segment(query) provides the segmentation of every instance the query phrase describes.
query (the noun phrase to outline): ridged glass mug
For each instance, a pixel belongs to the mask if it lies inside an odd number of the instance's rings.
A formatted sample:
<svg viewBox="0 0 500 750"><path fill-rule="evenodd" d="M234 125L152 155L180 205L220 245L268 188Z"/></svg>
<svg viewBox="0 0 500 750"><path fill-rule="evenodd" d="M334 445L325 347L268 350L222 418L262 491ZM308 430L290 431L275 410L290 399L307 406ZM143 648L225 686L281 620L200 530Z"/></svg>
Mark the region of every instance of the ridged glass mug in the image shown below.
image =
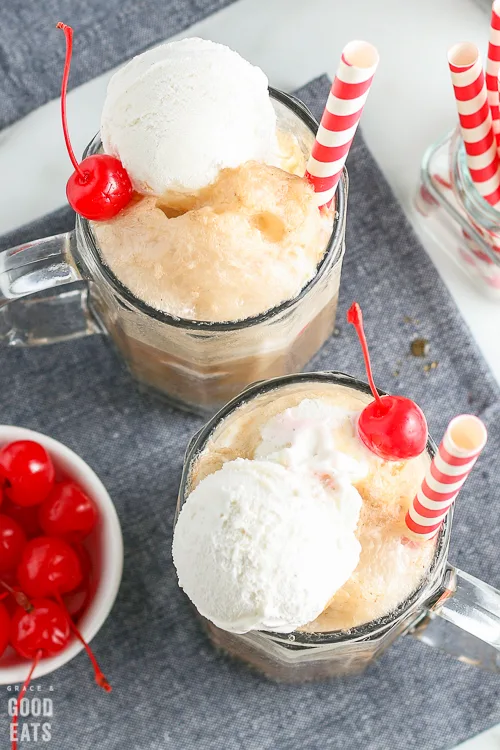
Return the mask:
<svg viewBox="0 0 500 750"><path fill-rule="evenodd" d="M296 297L258 316L237 322L212 323L179 319L151 307L133 295L103 262L91 224L78 216L75 231L35 241L0 253L0 341L14 346L30 346L60 341L96 333L107 333L140 387L160 393L178 406L202 413L211 413L255 380L301 371L333 331L344 248L348 180L345 169L336 194L336 212L331 236L315 276ZM270 89L279 129L294 133L305 155L310 152L318 124L304 105L292 96ZM100 141L97 136L86 150L85 155L99 151Z"/></svg>
<svg viewBox="0 0 500 750"><path fill-rule="evenodd" d="M317 633L296 632L289 634L253 631L241 635L225 631L201 617L212 644L240 659L270 678L282 682L301 682L360 673L400 636L409 633L427 644L448 652L460 660L500 673L500 591L452 566L447 562L453 514L451 510L444 523L437 540L434 557L425 580L397 609L380 618L349 630ZM252 385L220 410L192 439L186 453L178 500L176 518L189 493L191 470L199 454L224 421L242 404L247 404L255 398L273 400L276 390L310 383L314 385L333 384L370 394L369 385L337 371L298 374L273 379ZM436 444L429 438L427 449L430 460L436 451Z"/></svg>

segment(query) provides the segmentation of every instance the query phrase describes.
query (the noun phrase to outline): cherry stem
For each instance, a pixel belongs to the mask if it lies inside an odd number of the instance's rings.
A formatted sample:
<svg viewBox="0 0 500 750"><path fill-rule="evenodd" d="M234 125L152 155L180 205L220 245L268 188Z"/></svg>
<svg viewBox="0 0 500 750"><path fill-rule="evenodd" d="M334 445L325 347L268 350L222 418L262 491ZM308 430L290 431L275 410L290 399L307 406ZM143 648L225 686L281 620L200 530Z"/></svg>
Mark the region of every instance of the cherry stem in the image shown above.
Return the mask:
<svg viewBox="0 0 500 750"><path fill-rule="evenodd" d="M22 687L16 702L15 714L12 719L12 750L17 750L18 745L16 729L17 727L21 701L31 681L34 672L43 654L42 649L39 649L36 653L31 667L27 677Z"/></svg>
<svg viewBox="0 0 500 750"><path fill-rule="evenodd" d="M27 596L21 591L11 588L7 583L0 579L0 584L7 590L7 594L11 594L14 598L17 604L23 608L27 612L31 612L33 609L33 607Z"/></svg>
<svg viewBox="0 0 500 750"><path fill-rule="evenodd" d="M75 170L83 180L85 176L76 158L70 141L67 120L67 114L66 105L68 81L69 77L72 53L73 39L73 29L69 26L60 22L55 27L59 29L62 29L65 35L66 43L66 53L61 90L61 112L63 132L67 150L71 161Z"/></svg>
<svg viewBox="0 0 500 750"><path fill-rule="evenodd" d="M81 634L75 623L74 623L60 594L57 592L55 596L58 603L66 614L70 627L74 634L84 647L91 662L94 670L96 683L108 693L112 691L112 688L100 668L96 658L91 649Z"/></svg>
<svg viewBox="0 0 500 750"><path fill-rule="evenodd" d="M382 400L378 392L374 382L366 337L364 332L362 311L358 303L354 302L347 313L347 321L354 326L361 344L369 385L373 395L379 406L383 406Z"/></svg>

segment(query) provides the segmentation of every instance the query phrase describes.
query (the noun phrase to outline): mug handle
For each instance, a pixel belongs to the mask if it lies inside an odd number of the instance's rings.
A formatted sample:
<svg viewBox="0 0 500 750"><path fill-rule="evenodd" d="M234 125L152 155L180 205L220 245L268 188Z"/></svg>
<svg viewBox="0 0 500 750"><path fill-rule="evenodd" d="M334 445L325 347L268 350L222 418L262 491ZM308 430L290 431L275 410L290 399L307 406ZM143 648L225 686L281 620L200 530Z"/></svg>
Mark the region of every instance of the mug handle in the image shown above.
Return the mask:
<svg viewBox="0 0 500 750"><path fill-rule="evenodd" d="M103 331L92 315L88 305L88 286L79 273L73 255L75 244L75 232L71 231L20 245L0 252L0 345L32 346L74 339Z"/></svg>
<svg viewBox="0 0 500 750"><path fill-rule="evenodd" d="M461 661L494 672L500 672L500 590L448 564L442 586L433 600L427 604L428 609L423 618L412 628L411 634L426 644L446 652Z"/></svg>

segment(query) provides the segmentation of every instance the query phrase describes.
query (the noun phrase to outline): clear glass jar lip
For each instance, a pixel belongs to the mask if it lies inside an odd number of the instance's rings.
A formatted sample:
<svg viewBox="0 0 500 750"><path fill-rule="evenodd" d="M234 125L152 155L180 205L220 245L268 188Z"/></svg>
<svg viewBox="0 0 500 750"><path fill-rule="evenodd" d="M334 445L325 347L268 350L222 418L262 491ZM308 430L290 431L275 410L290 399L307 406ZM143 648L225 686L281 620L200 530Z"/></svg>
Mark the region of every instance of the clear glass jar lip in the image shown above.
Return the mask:
<svg viewBox="0 0 500 750"><path fill-rule="evenodd" d="M133 307L150 317L171 326L202 332L219 332L241 330L269 321L285 312L299 303L320 280L328 268L336 263L342 253L342 238L345 224L348 181L347 170L345 166L336 193L336 210L332 231L323 257L318 265L316 274L302 289L297 296L258 315L238 321L216 322L194 320L179 318L152 307L132 293L103 261L98 249L96 240L89 221L77 215L77 221L81 227L87 243L100 270L112 288ZM269 86L270 96L291 109L308 127L315 134L318 128L318 123L306 105L296 97ZM83 158L99 151L101 145L99 132L84 150Z"/></svg>
<svg viewBox="0 0 500 750"><path fill-rule="evenodd" d="M356 389L366 393L371 393L369 385L363 381L340 371L321 371L300 373L282 376L252 384L221 408L192 439L186 452L182 474L179 495L181 502L185 501L192 462L203 449L216 426L238 407L257 396L287 385L308 382L319 382L332 383ZM290 634L285 634L268 631L257 631L262 635L287 646L315 646L339 642L356 641L376 636L395 623L418 602L426 599L431 592L424 591L424 584L412 593L408 599L395 610L383 617L348 630L340 630L321 633L311 633L296 631ZM434 557L428 572L430 577L437 570L447 554L449 545L453 512L453 507L446 517L438 537ZM430 458L434 457L437 450L437 445L429 434L426 448ZM380 395L386 395L385 391L378 389Z"/></svg>
<svg viewBox="0 0 500 750"><path fill-rule="evenodd" d="M465 161L464 148L460 149L461 138L458 126L430 145L424 154L421 167L420 176L422 185L434 200L437 207L442 207L462 231L467 233L489 259L493 267L500 267L500 258L498 254L479 232L480 230L473 225L467 215L467 211L472 201L476 201L472 208L477 222L481 224L488 222L490 226L497 225L499 218L498 214L478 193L475 189L467 192L463 182L462 174L464 167L457 165L459 155ZM449 153L449 170L452 185L447 185L437 181L433 164L434 160L440 153L440 149L447 149ZM494 216L490 213L485 215L484 211L493 212ZM452 197L448 188L452 187ZM466 179L471 182L469 174Z"/></svg>

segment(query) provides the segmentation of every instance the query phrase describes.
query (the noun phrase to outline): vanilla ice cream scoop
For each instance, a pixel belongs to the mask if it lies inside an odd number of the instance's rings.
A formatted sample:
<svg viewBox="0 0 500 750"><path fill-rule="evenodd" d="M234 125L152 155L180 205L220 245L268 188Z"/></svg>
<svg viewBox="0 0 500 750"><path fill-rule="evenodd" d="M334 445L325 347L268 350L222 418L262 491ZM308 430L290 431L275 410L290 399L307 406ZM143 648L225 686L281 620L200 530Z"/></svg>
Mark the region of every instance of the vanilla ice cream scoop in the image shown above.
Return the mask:
<svg viewBox="0 0 500 750"><path fill-rule="evenodd" d="M226 46L198 38L190 38L158 46L134 58L114 75L109 83L101 120L101 136L105 152L119 158L125 167L136 190L142 193L160 195L169 190L194 191L214 181L222 168L238 166L247 161L272 162L277 150L275 113L268 92L268 80L264 73Z"/></svg>
<svg viewBox="0 0 500 750"><path fill-rule="evenodd" d="M238 458L225 464L220 470L204 478L190 494L181 510L174 534L173 557L180 585L202 615L224 630L241 633L251 630L269 630L277 632L290 632L316 618L325 608L337 590L349 579L359 560L360 548L355 532L362 502L359 494L351 485L334 488L325 485L312 473L289 470L278 463Z"/></svg>

